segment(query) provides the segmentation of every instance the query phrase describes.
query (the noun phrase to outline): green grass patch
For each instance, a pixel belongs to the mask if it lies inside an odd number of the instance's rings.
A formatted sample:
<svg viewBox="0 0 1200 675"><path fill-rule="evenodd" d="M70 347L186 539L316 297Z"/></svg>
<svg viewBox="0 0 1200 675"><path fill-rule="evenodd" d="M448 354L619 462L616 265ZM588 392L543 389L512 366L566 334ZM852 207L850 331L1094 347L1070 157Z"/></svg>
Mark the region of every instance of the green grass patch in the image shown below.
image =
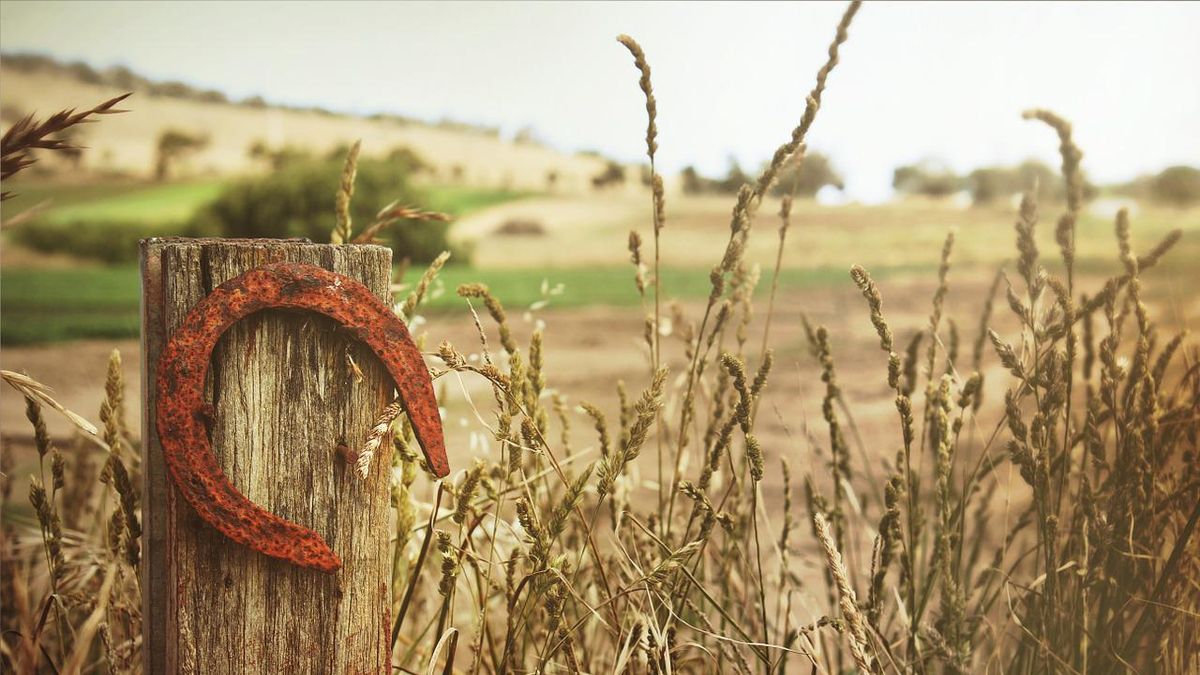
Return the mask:
<svg viewBox="0 0 1200 675"><path fill-rule="evenodd" d="M217 197L227 181L213 178L160 184L129 181L102 182L76 185L44 183L17 184L7 188L18 194L4 205L14 214L48 200L50 204L38 217L39 221L54 223L85 223L89 221L123 221L162 224L184 223L203 206ZM424 208L461 216L480 209L529 196L534 193L511 190L501 190L448 185L436 185L422 188ZM332 214L332 196L329 207Z"/></svg>
<svg viewBox="0 0 1200 675"><path fill-rule="evenodd" d="M164 225L185 222L201 207L219 194L224 184L220 178L168 183L150 183L125 181L75 185L43 184L17 185L12 188L19 195L11 200L14 213L48 200L51 204L38 216L38 220L56 224L95 221L122 221Z"/></svg>
<svg viewBox="0 0 1200 675"><path fill-rule="evenodd" d="M425 312L434 313L462 309L466 301L456 295L456 290L460 284L478 282L488 285L492 293L508 308L523 310L546 299L548 308L572 308L593 306L634 307L641 303L635 287L633 269L629 266L588 266L560 269L477 269L466 267L446 267L439 274L434 290L423 306ZM707 298L711 288L707 268L665 267L660 271L665 295L673 299L690 300ZM841 268L821 267L809 269L783 269L780 276L781 291L850 283L847 271ZM936 265L905 265L872 270L876 280L902 274L935 271ZM410 268L403 280L410 289L424 271ZM769 277L765 276L757 288L756 296L765 298L769 290ZM402 301L405 293L398 293L397 298Z"/></svg>
<svg viewBox="0 0 1200 675"><path fill-rule="evenodd" d="M5 345L42 343L79 338L122 338L138 336L139 330L140 275L136 266L66 269L0 269L0 304L3 314L0 324L0 343Z"/></svg>
<svg viewBox="0 0 1200 675"><path fill-rule="evenodd" d="M422 187L426 202L423 206L428 209L459 216L498 204L530 196L535 193L510 190L499 190L447 185Z"/></svg>
<svg viewBox="0 0 1200 675"><path fill-rule="evenodd" d="M187 220L201 207L216 197L223 187L223 183L215 180L210 181L177 183L147 186L141 189L84 202L54 208L45 216L49 221L59 223L97 221L127 221L158 224L181 223Z"/></svg>
<svg viewBox="0 0 1200 675"><path fill-rule="evenodd" d="M4 316L0 324L0 341L5 345L32 344L84 338L133 338L139 334L140 280L137 266L127 265L116 267L94 267L74 269L0 269L0 300ZM632 269L626 265L543 270L509 269L484 270L465 267L444 268L422 311L433 314L464 310L467 303L454 292L462 283L483 282L512 311L523 311L541 300L548 300L547 309L593 306L636 307L640 302L634 286ZM662 281L670 297L689 300L706 298L710 289L707 270L698 268L663 268ZM781 290L849 283L845 269L824 267L781 272ZM892 275L933 271L933 266L885 267L872 272L879 280ZM423 271L411 268L404 279L411 286ZM765 297L770 283L766 278L757 291Z"/></svg>

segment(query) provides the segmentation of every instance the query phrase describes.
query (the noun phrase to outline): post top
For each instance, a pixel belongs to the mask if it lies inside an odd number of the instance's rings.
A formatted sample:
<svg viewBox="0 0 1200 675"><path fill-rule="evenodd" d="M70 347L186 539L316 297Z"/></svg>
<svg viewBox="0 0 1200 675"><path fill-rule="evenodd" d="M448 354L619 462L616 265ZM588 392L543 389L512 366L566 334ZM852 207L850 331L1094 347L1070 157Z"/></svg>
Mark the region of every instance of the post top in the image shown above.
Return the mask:
<svg viewBox="0 0 1200 675"><path fill-rule="evenodd" d="M343 248L376 249L387 249L388 247L375 244L339 244L317 243L307 238L233 238L211 237L190 237L172 236L170 237L156 237L144 238L139 241L139 245L142 250L154 247L177 245L196 246L217 246L235 248L259 248L272 246L299 247Z"/></svg>

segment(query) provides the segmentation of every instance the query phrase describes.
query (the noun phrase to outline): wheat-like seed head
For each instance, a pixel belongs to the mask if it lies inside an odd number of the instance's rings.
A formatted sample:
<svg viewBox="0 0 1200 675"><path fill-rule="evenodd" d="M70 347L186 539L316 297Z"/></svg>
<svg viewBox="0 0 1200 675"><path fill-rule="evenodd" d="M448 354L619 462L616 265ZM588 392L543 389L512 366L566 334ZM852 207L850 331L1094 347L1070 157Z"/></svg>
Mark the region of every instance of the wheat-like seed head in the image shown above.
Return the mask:
<svg viewBox="0 0 1200 675"><path fill-rule="evenodd" d="M501 344L510 355L516 354L519 350L512 335L507 320L507 316L501 302L493 295L485 284L477 283L461 284L457 290L459 297L470 298L478 298L483 300L491 316L496 323L500 334Z"/></svg>
<svg viewBox="0 0 1200 675"><path fill-rule="evenodd" d="M436 546L442 558L441 569L441 576L438 587L438 592L445 597L449 596L453 591L459 571L457 553L450 534L441 530L435 531L436 539Z"/></svg>
<svg viewBox="0 0 1200 675"><path fill-rule="evenodd" d="M858 667L868 674L876 672L868 655L869 645L864 618L859 609L855 593L849 581L848 574L830 531L825 516L819 511L815 511L812 516L815 529L825 557L827 566L835 582L839 597L839 602L843 617L849 627L848 638L853 658Z"/></svg>
<svg viewBox="0 0 1200 675"><path fill-rule="evenodd" d="M828 48L828 59L818 72L815 84L806 101L806 108L798 126L793 130L791 140L779 147L758 180L754 189L757 198L761 199L774 182L779 171L791 156L802 147L805 137L820 108L822 96L830 73L839 61L839 49L848 37L848 29L861 4L860 0L855 0L849 4L839 23L834 40Z"/></svg>
<svg viewBox="0 0 1200 675"><path fill-rule="evenodd" d="M335 201L335 209L337 220L335 227L331 235L331 243L337 245L351 242L352 224L350 212L350 205L353 194L359 154L361 147L361 138L352 145L346 157Z"/></svg>
<svg viewBox="0 0 1200 675"><path fill-rule="evenodd" d="M89 121L91 116L123 113L128 111L114 107L130 96L130 92L105 101L88 110L77 112L73 109L61 111L41 122L35 121L31 113L11 126L0 139L0 180L5 180L36 162L30 153L35 149L59 151L80 149L67 141L47 138ZM13 196L12 192L2 192L0 196L0 202Z"/></svg>
<svg viewBox="0 0 1200 675"><path fill-rule="evenodd" d="M477 458L474 462L471 469L467 472L462 483L457 489L455 497L455 509L452 515L452 520L456 523L463 524L470 509L473 500L480 485L484 468L483 462Z"/></svg>
<svg viewBox="0 0 1200 675"><path fill-rule="evenodd" d="M404 320L411 321L414 316L416 310L424 299L429 287L451 255L449 251L442 251L430 264L412 291L407 297L401 309L400 314Z"/></svg>
<svg viewBox="0 0 1200 675"><path fill-rule="evenodd" d="M763 479L764 475L765 463L763 454L758 439L752 434L747 434L745 438L746 450L746 455L749 462L751 475L752 479L757 483Z"/></svg>
<svg viewBox="0 0 1200 675"><path fill-rule="evenodd" d="M602 410L593 404L588 402L581 402L580 407L584 410L587 415L593 419L595 429L598 435L599 445L599 449L601 457L608 457L611 446L609 436L606 417Z"/></svg>
<svg viewBox="0 0 1200 675"><path fill-rule="evenodd" d="M362 449L358 455L356 462L356 470L360 477L365 480L368 476L371 464L376 453L390 430L393 423L403 411L403 403L397 398L386 406L380 413L370 431Z"/></svg>
<svg viewBox="0 0 1200 675"><path fill-rule="evenodd" d="M656 124L657 108L650 77L651 71L642 47L630 36L623 34L617 37L618 42L625 46L634 58L635 66L641 75L639 85L645 97L648 122L646 138L647 152L649 157L653 162L657 148L657 128Z"/></svg>
<svg viewBox="0 0 1200 675"><path fill-rule="evenodd" d="M880 346L882 350L889 353L893 352L893 339L891 331L882 314L882 299L879 290L867 271L859 265L853 265L850 270L851 277L867 301L870 313L870 318L880 339Z"/></svg>
<svg viewBox="0 0 1200 675"><path fill-rule="evenodd" d="M1074 142L1072 136L1072 127L1065 119L1048 110L1036 109L1023 112L1024 119L1038 119L1054 129L1060 139L1061 170L1066 186L1067 212L1060 218L1056 230L1056 241L1060 247L1063 259L1070 275L1073 268L1075 253L1075 225L1082 208L1084 188L1084 182L1081 169L1082 152Z"/></svg>

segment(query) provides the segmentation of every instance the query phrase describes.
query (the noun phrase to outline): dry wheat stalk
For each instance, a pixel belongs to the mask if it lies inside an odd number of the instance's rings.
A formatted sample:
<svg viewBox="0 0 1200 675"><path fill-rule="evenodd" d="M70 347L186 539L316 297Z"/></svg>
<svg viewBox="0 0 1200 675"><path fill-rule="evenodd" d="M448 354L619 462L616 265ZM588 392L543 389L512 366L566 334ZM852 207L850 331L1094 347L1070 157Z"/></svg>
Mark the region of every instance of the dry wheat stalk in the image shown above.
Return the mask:
<svg viewBox="0 0 1200 675"><path fill-rule="evenodd" d="M855 593L849 582L846 569L829 529L828 522L819 511L813 514L814 526L825 557L827 566L836 584L842 614L849 627L848 636L852 655L859 668L868 673L876 672L868 655L869 645L865 620L858 607Z"/></svg>
<svg viewBox="0 0 1200 675"><path fill-rule="evenodd" d="M10 127L0 139L0 180L6 179L34 163L36 159L31 156L32 150L41 149L56 151L79 149L66 141L49 138L79 124L90 122L93 115L119 114L128 111L115 108L116 105L130 96L130 92L105 101L90 109L78 112L73 109L61 111L41 122L35 121L31 113ZM13 195L5 191L0 197L1 201Z"/></svg>
<svg viewBox="0 0 1200 675"><path fill-rule="evenodd" d="M368 476L372 460L386 437L396 419L403 413L403 403L397 398L385 407L377 418L369 433L362 449L355 460L356 470L360 477L365 480Z"/></svg>
<svg viewBox="0 0 1200 675"><path fill-rule="evenodd" d="M401 205L397 202L393 202L377 213L375 221L349 243L356 244L366 244L375 243L377 235L385 228L402 220L448 222L453 219L450 215L439 212L424 210L417 207Z"/></svg>
<svg viewBox="0 0 1200 675"><path fill-rule="evenodd" d="M347 154L341 175L335 201L336 225L331 234L331 243L335 245L350 243L352 231L352 222L350 210L357 170L357 165L361 147L361 138L352 145Z"/></svg>
<svg viewBox="0 0 1200 675"><path fill-rule="evenodd" d="M52 390L47 386L31 378L26 375L6 370L0 370L0 376L7 383L22 394L54 409L64 415L69 421L87 434L94 438L98 435L99 431L96 426L81 416L65 408L50 396ZM99 443L99 439L94 439Z"/></svg>

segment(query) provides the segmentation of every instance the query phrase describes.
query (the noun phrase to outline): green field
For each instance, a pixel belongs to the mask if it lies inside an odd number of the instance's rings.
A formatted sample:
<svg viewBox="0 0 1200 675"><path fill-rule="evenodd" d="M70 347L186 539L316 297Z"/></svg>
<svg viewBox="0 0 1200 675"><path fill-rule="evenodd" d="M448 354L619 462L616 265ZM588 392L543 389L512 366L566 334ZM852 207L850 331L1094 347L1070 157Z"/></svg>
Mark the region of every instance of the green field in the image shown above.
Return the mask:
<svg viewBox="0 0 1200 675"><path fill-rule="evenodd" d="M135 266L121 267L91 267L79 269L0 269L0 304L3 314L0 324L0 341L5 345L56 341L78 337L117 338L136 336L139 330L139 309L140 286L139 273Z"/></svg>
<svg viewBox="0 0 1200 675"><path fill-rule="evenodd" d="M15 184L11 189L18 194L5 205L12 214L48 201L37 219L52 223L68 223L93 221L120 221L169 225L185 221L201 207L219 194L224 182L215 178L162 184L139 182L111 182L75 185Z"/></svg>
<svg viewBox="0 0 1200 675"><path fill-rule="evenodd" d="M3 308L3 319L0 323L0 342L6 345L33 344L80 338L130 338L138 336L140 286L137 266L75 268L71 269L0 269L0 304ZM545 270L481 269L453 266L444 268L423 310L430 313L460 310L467 305L454 291L461 283L485 282L511 311L521 311L542 300L548 300L547 308L595 306L634 307L640 302L634 286L632 267L603 266ZM702 299L710 290L707 270L694 268L663 268L661 281L671 298ZM821 267L803 270L784 270L781 275L781 290L849 283L845 268ZM934 271L932 266L907 266L874 270L876 279L902 274ZM423 270L410 268L403 280L410 285L417 280ZM561 292L543 295L543 288L553 289L561 283ZM768 284L765 280L759 287L759 294L767 293Z"/></svg>
<svg viewBox="0 0 1200 675"><path fill-rule="evenodd" d="M493 190L459 186L444 185L423 187L426 203L419 205L429 210L460 216L494 205L529 196L533 193L499 189Z"/></svg>
<svg viewBox="0 0 1200 675"><path fill-rule="evenodd" d="M5 244L48 254L61 254L111 265L129 264L136 260L138 240L146 237L163 236L195 236L190 225L191 218L207 204L219 196L224 188L224 182L211 179L161 184L128 181L84 184L19 184L12 187L18 196L5 203L5 216L11 218L32 208L33 217L19 227L8 228L4 234ZM530 193L454 186L426 186L414 198L422 209L444 212L459 217L492 205L525 197ZM108 325L109 319L94 317L88 321L89 331L108 336L119 329ZM332 210L333 198L331 193L329 202Z"/></svg>
<svg viewBox="0 0 1200 675"><path fill-rule="evenodd" d="M137 336L139 328L138 304L140 291L136 265L122 265L114 267L83 266L75 269L6 267L0 271L0 304L4 310L0 326L0 339L5 345L30 344L80 338L125 338ZM219 194L224 181L210 179L161 184L127 181L79 184L14 183L11 188L17 195L4 203L7 216L41 205L35 222L28 225L87 227L87 222L144 224L164 235L177 233L177 227ZM528 193L450 186L433 186L426 188L427 202L421 207L460 216L488 206L524 197ZM499 278L498 284L505 289L523 285ZM534 294L540 286L540 279L531 286ZM459 270L447 271L452 278Z"/></svg>
<svg viewBox="0 0 1200 675"><path fill-rule="evenodd" d="M953 272L986 278L1012 254L1012 213L1002 209L949 210L926 205L900 204L830 208L799 204L780 283L785 290L847 283L846 271L852 263L864 264L880 279L899 274L933 274L945 232L958 228ZM545 299L550 308L599 306L632 307L639 303L623 243L625 228L645 225L639 221L620 226L581 222L541 237L501 237L486 235L479 245L505 250L504 266L476 268L452 265L444 270L426 311L437 312L464 307L453 289L465 282L486 282L508 307L517 312ZM7 345L40 343L78 338L126 338L138 335L138 276L135 264L110 267L89 266L72 269L5 266L0 272L0 341ZM54 206L41 217L61 224L83 214L156 223L190 213L221 188L217 181L159 185L137 184L43 188L13 185L22 195L4 205L11 214L54 194ZM709 291L707 265L718 258L726 236L727 204L691 213L685 204L666 232L670 263L663 262L662 280L668 296L685 300L704 298ZM1200 210L1148 209L1133 219L1136 250L1146 251L1172 228L1182 228L1185 236L1152 275L1164 280L1153 293L1186 315L1189 299L1178 290L1200 278L1194 259L1200 255ZM1079 222L1076 245L1080 272L1100 279L1119 272L1112 219L1088 215ZM529 195L519 192L436 186L427 188L425 208L459 215ZM1060 274L1052 215L1059 208L1049 205L1037 241L1051 273ZM770 267L777 244L773 235L753 238L749 258ZM577 258L602 246L606 257L600 261ZM562 293L543 297L542 290L562 284ZM407 272L405 282L412 283L420 273L419 267Z"/></svg>
<svg viewBox="0 0 1200 675"><path fill-rule="evenodd" d="M4 187L16 195L5 202L5 210L12 214L45 203L37 219L57 223L103 220L154 223L177 223L187 220L200 208L220 194L226 179L209 178L160 184L140 181L112 181L78 184L12 182ZM529 192L448 185L424 186L425 203L417 206L460 216L493 205L529 196Z"/></svg>
<svg viewBox="0 0 1200 675"><path fill-rule="evenodd" d="M217 181L180 183L150 186L123 194L114 195L87 202L61 206L52 210L47 216L52 222L84 222L90 219L152 223L179 223L187 220L201 207L219 195L224 184Z"/></svg>

